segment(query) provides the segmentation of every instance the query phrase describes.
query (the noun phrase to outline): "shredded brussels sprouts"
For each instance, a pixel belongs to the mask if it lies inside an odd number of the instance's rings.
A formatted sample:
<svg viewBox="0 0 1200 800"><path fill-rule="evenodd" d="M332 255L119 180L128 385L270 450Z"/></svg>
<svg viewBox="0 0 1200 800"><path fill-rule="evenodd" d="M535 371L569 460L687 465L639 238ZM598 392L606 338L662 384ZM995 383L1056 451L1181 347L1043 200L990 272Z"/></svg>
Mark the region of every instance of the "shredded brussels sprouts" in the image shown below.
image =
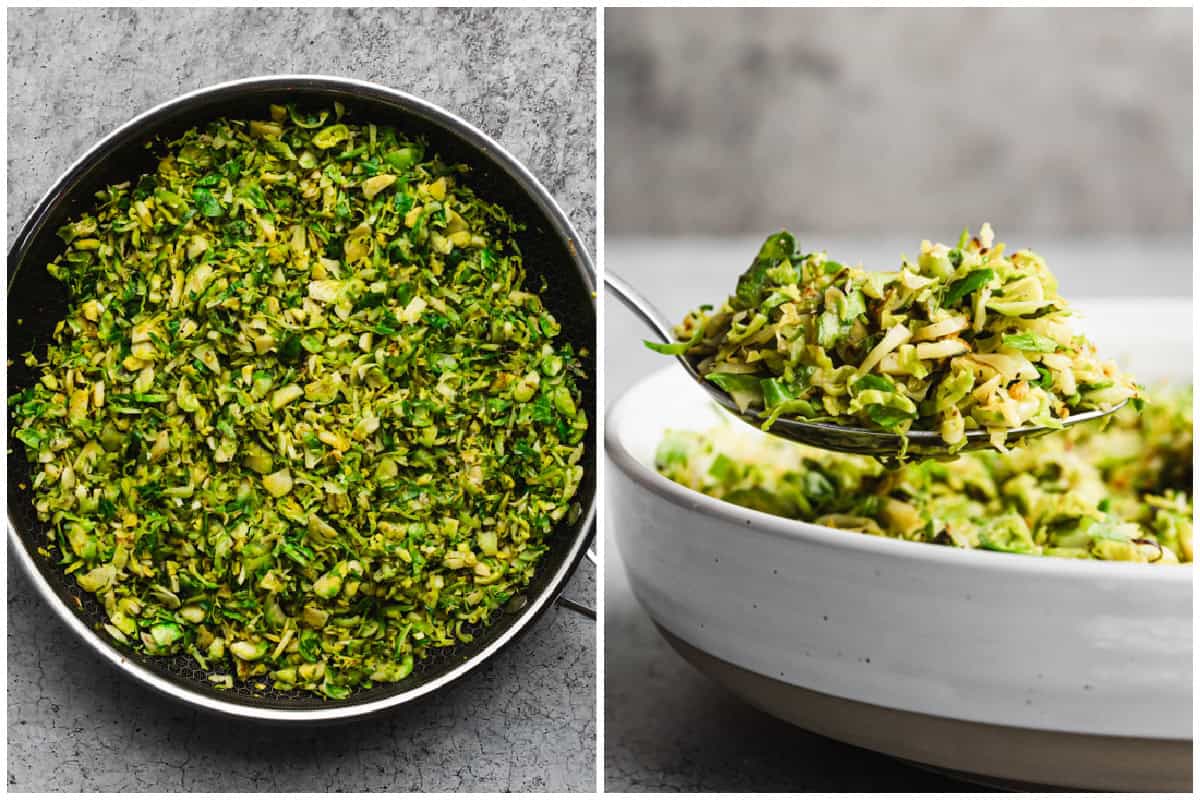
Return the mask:
<svg viewBox="0 0 1200 800"><path fill-rule="evenodd" d="M1034 555L1172 564L1192 561L1192 391L1186 390L1152 396L1141 415L1128 407L1117 413L1108 428L1103 420L1081 424L1056 435L1034 440L1005 454L989 451L966 453L952 463L928 461L889 471L870 458L824 451L724 424L708 432L668 431L657 450L656 467L667 478L708 495L760 511L835 528L914 541Z"/></svg>
<svg viewBox="0 0 1200 800"><path fill-rule="evenodd" d="M586 420L580 391L581 361L526 278L507 211L473 194L461 165L446 164L395 129L345 121L341 106L312 115L273 105L269 120L218 120L168 143L154 173L99 191L95 208L59 230L67 249L46 269L69 288L70 307L42 361L28 355L41 380L10 399L19 438L33 463L32 488L49 540L41 550L105 606L111 638L148 655L190 654L220 687L239 681L343 699L355 689L404 679L431 650L471 640L470 626L489 623L503 607L519 604L557 521L576 518Z"/></svg>
<svg viewBox="0 0 1200 800"><path fill-rule="evenodd" d="M870 272L833 261L823 253L803 253L789 232L769 237L727 301L715 311L708 307L691 312L676 329L678 344L649 346L657 352L694 358L702 375L728 393L741 409L762 411L766 430L780 417L858 425L904 435L910 430L936 430L952 451L964 445L966 430L986 428L995 447L1003 451L1007 430L1029 424L1062 429L1062 419L1075 412L1110 408L1137 396L1137 386L1111 363L1099 360L1093 345L1071 326L1071 312L1043 260L1029 249L1007 254L986 223L976 238L964 231L955 248L923 241L915 264L905 258L896 272Z"/></svg>

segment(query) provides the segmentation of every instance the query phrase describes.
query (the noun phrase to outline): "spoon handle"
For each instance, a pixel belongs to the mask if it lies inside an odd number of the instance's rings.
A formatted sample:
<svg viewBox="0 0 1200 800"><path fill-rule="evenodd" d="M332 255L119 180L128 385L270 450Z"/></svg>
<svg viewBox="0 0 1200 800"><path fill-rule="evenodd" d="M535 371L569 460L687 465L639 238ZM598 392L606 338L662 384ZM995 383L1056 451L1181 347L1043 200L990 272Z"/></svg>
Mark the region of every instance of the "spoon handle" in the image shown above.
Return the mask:
<svg viewBox="0 0 1200 800"><path fill-rule="evenodd" d="M625 280L610 272L606 272L604 282L611 296L615 296L618 300L650 327L664 343L673 343L675 339L671 326L663 315L643 296L638 292Z"/></svg>

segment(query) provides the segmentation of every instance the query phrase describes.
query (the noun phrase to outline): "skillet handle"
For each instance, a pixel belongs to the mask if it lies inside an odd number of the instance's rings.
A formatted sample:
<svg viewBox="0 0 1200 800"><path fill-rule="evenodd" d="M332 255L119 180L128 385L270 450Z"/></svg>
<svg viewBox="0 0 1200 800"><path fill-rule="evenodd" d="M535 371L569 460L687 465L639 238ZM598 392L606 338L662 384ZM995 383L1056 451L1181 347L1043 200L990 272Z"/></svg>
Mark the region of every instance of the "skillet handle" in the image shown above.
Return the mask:
<svg viewBox="0 0 1200 800"><path fill-rule="evenodd" d="M597 617L596 609L560 594L556 599L556 604L561 607L569 609L594 621ZM586 559L591 562L594 567L597 566L597 556L592 543L595 529L593 525L592 531L588 535L589 544L585 554Z"/></svg>
<svg viewBox="0 0 1200 800"><path fill-rule="evenodd" d="M565 596L561 595L556 600L557 606L569 609L583 616L595 621L597 617L595 609L573 600Z"/></svg>

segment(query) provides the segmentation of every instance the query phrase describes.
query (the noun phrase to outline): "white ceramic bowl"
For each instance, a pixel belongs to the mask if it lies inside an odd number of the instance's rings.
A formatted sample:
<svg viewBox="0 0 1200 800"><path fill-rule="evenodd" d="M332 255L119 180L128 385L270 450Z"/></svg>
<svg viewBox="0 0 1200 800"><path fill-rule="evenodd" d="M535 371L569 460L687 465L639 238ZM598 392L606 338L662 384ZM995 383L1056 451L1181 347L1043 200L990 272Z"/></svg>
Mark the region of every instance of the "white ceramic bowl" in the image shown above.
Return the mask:
<svg viewBox="0 0 1200 800"><path fill-rule="evenodd" d="M1084 788L1161 790L1190 788L1192 719L1192 568L1052 559L956 549L843 532L776 517L716 500L668 481L653 470L654 451L666 428L707 429L720 412L677 366L669 366L638 383L611 407L606 424L606 450L617 469L610 471L608 512L635 595L669 640L698 666L764 710L826 735L935 766L1005 781ZM1102 350L1133 366L1143 382L1191 383L1191 310L1189 302L1088 303L1084 327Z"/></svg>

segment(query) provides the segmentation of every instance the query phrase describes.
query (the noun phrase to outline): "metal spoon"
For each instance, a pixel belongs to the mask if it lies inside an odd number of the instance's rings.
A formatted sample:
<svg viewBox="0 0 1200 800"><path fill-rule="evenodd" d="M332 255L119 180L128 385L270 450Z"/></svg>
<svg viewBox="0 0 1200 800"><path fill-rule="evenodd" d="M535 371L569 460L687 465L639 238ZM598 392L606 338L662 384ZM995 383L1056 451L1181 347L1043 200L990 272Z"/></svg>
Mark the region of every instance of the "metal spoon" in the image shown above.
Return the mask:
<svg viewBox="0 0 1200 800"><path fill-rule="evenodd" d="M984 429L967 430L965 446L952 453L937 431L909 430L907 451L903 450L903 440L899 435L883 431L818 422L779 418L767 431L774 435L826 450L883 457L895 457L906 451L908 457L952 459L958 452L991 448L990 433ZM653 305L622 278L609 272L605 275L605 283L611 294L650 327L664 343L676 343L671 325ZM692 362L683 354L678 359L685 369L712 397L717 403L740 419L761 429L766 417L759 411L741 411L727 393L703 377ZM1007 430L1007 444L1048 434L1059 429L1032 425ZM1127 400L1109 409L1083 412L1062 419L1064 427L1101 418L1119 410Z"/></svg>

